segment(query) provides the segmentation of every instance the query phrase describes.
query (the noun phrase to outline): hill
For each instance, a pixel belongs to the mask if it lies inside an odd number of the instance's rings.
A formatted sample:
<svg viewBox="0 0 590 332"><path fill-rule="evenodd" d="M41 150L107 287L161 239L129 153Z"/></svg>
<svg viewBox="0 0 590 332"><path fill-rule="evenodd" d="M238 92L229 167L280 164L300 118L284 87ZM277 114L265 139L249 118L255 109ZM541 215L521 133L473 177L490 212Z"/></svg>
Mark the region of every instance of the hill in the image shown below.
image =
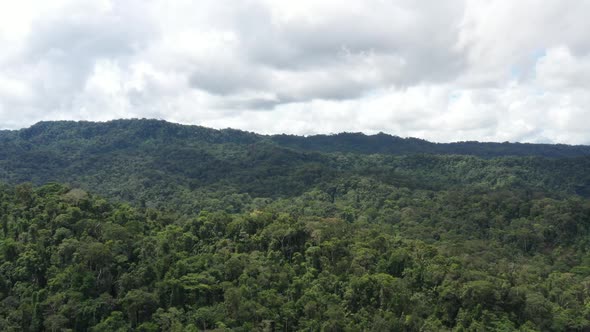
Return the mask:
<svg viewBox="0 0 590 332"><path fill-rule="evenodd" d="M583 156L590 147L553 146L521 144L499 144L532 156L519 158L512 156L493 158L463 155L423 154L421 148L411 150L411 146L435 146L460 147L453 145L439 145L414 139L404 140L384 135L372 136L345 134L327 137L290 137L300 142L310 142L294 148L292 142L285 142L285 136L266 136L235 130L215 130L202 127L181 125L155 120L117 120L104 123L59 121L39 123L27 129L0 132L0 181L15 184L29 181L39 185L54 181L67 183L111 197L154 206L163 203L186 204L197 196L214 196L249 195L253 197L288 197L300 194L318 185L329 186L338 178L359 176L408 188L435 189L461 186L491 188L517 188L550 192L554 195L569 194L590 195L590 156ZM409 152L405 155L352 153L347 150L364 150L368 151L385 149ZM497 145L490 143L470 143L471 150L486 155ZM557 158L558 154L579 155L571 158ZM538 150L553 157L534 156ZM314 150L330 150L329 155ZM394 141L406 142L402 144L386 143Z"/></svg>
<svg viewBox="0 0 590 332"><path fill-rule="evenodd" d="M111 144L136 144L142 140L157 139L164 139L169 141L188 140L195 142L249 144L264 142L273 142L280 146L307 151L330 152L346 152L368 154L387 154L400 155L423 154L439 154L470 155L487 158L506 156L539 156L553 158L590 156L590 146L580 145L482 142L473 141L449 143L433 143L419 138L403 138L382 133L374 135L366 135L362 133L342 133L330 135L297 136L293 135L263 135L232 129L217 130L199 126L175 124L161 120L139 119L116 120L103 123L89 122L60 121L40 122L28 128L15 131L0 131L0 139L9 139L18 136L33 143L45 140L63 141L70 139L85 139L101 137ZM110 141L108 136L119 141Z"/></svg>
<svg viewBox="0 0 590 332"><path fill-rule="evenodd" d="M581 331L590 330L590 156L586 155L587 147L517 144L474 143L438 144L384 135L344 134L312 137L268 136L234 130L216 130L152 120L120 120L103 123L58 121L39 123L27 129L0 133L0 331L525 331Z"/></svg>
<svg viewBox="0 0 590 332"><path fill-rule="evenodd" d="M500 143L471 141L450 143L433 143L419 138L403 138L382 133L374 135L366 135L362 133L342 133L333 135L315 135L306 137L291 135L275 135L270 138L280 145L309 151L332 152L347 152L367 154L390 154L399 155L422 154L471 155L486 158L506 156L540 156L554 158L584 156L590 155L590 146L581 145L547 144L513 143L506 142Z"/></svg>

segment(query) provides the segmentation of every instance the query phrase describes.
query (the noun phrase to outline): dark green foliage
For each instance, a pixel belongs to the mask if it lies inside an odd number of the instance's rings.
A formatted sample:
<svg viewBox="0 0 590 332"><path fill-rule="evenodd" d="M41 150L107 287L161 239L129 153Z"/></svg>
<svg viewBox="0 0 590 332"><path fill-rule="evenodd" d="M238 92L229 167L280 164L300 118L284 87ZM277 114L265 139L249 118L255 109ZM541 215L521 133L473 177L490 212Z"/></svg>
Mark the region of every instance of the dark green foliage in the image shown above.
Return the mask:
<svg viewBox="0 0 590 332"><path fill-rule="evenodd" d="M226 327L237 330L268 330L272 325L276 331L310 330L383 330L386 325L395 330L512 329L554 330L558 331L590 328L588 253L590 229L590 201L579 198L555 199L506 191L482 192L411 190L382 184L350 180L342 181L334 198L319 188L296 198L267 201L262 209L251 204L244 213L202 212L195 216L112 204L78 189L53 184L31 189L29 185L2 188L0 196L7 222L0 249L0 327L4 330L113 330L118 331L203 330Z"/></svg>
<svg viewBox="0 0 590 332"><path fill-rule="evenodd" d="M186 126L154 120L118 120L105 123L79 122L42 122L24 130L0 132L0 181L14 184L29 182L39 185L53 181L67 183L102 195L151 207L172 207L186 211L213 210L240 211L249 200L256 197L276 198L297 196L320 185L330 185L336 179L357 176L412 189L447 189L451 186L461 188L465 187L549 191L553 195L576 194L588 197L590 193L590 156L573 158L511 157L484 159L470 156L417 154L421 152L440 152L413 148L400 151L409 155L370 155L343 153L323 154L291 149L283 146L279 137L264 136L235 130L216 130L193 126ZM524 154L554 156L575 156L590 155L590 147L584 147L502 144L512 147ZM324 148L316 150L337 151L381 151L380 146L396 146L389 143L369 140L357 149ZM330 142L347 145L349 140L346 135L336 135ZM470 143L474 146L473 154L486 150L491 145ZM536 153L545 149L561 153ZM459 150L448 150L449 153L465 153ZM492 155L511 155L504 152Z"/></svg>
<svg viewBox="0 0 590 332"><path fill-rule="evenodd" d="M26 130L0 133L0 175L7 185L0 185L0 331L513 331L582 331L590 329L590 201L587 197L590 181L590 157L563 158L525 157L480 158L473 156L412 154L404 155L306 152L277 145L273 138L231 130L219 131L148 120L95 123L41 123ZM340 137L338 149L305 148L327 151L355 151L345 147L359 142L345 135ZM573 147L520 146L516 148L550 151L572 151ZM487 154L493 145L475 145Z"/></svg>
<svg viewBox="0 0 590 332"><path fill-rule="evenodd" d="M317 135L305 137L290 135L277 135L270 137L273 141L283 146L310 151L331 152L348 152L366 154L394 154L398 155L419 154L445 154L472 155L487 158L505 156L533 156L556 157L567 157L586 156L590 155L590 147L581 145L577 146L544 144L502 143L482 143L473 141L450 143L432 143L418 138L403 138L382 133L374 135L366 135L362 133L341 133L333 135Z"/></svg>

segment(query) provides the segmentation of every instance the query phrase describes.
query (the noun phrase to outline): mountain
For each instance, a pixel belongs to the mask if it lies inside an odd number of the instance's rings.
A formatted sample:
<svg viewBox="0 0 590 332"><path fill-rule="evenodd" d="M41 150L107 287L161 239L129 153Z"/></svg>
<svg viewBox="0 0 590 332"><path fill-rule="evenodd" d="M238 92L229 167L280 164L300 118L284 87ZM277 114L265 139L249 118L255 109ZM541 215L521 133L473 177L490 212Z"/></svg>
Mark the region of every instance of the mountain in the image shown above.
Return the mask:
<svg viewBox="0 0 590 332"><path fill-rule="evenodd" d="M254 197L289 197L298 195L318 185L328 186L341 177L363 177L399 186L418 189L461 187L523 188L550 192L554 195L572 193L585 196L590 195L590 155L590 146L476 143L437 144L415 139L403 139L385 135L367 136L360 134L303 137L285 136L266 136L232 129L220 130L176 124L155 120L116 120L104 123L63 121L43 122L22 130L0 132L0 181L15 184L26 182L42 184L54 181L67 183L114 198L155 206L173 201L183 205L196 195L245 194ZM531 156L520 157L508 156L488 158L492 151L510 151ZM462 150L469 154L478 153L487 157L457 154L446 155L453 150ZM446 152L441 154L422 153L439 147ZM367 152L383 150L397 153L371 154ZM359 149L368 153L351 153Z"/></svg>
<svg viewBox="0 0 590 332"><path fill-rule="evenodd" d="M385 135L345 134L303 137L280 135L270 136L229 129L217 130L153 120L119 120L102 123L60 121L39 123L27 129L0 132L0 331L562 331L590 331L590 157L587 146L547 145L475 142L442 144Z"/></svg>
<svg viewBox="0 0 590 332"><path fill-rule="evenodd" d="M470 155L488 158L506 156L539 156L556 158L567 157L586 156L590 155L590 146L583 145L545 144L515 143L492 143L488 142L484 143L473 141L449 143L434 143L416 138L402 138L381 133L374 135L366 135L362 133L342 133L333 135L317 135L304 137L291 135L275 135L270 138L279 145L304 150L326 152L346 152L368 154L391 154L398 155L421 154Z"/></svg>
<svg viewBox="0 0 590 332"><path fill-rule="evenodd" d="M241 144L268 143L273 142L279 146L305 151L404 155L421 154L470 155L487 158L506 156L539 156L553 158L590 156L590 146L584 145L513 143L482 143L474 141L449 143L433 143L419 138L403 138L382 133L374 135L366 135L362 133L343 133L332 135L297 136L293 135L263 135L232 129L217 130L193 125L181 125L160 120L137 119L133 120L116 120L102 123L65 121L40 122L28 128L14 131L0 131L0 141L9 140L19 137L30 143L62 142L74 139L83 140L96 139L107 144L104 148L117 144L133 146L148 140L159 140L171 142L186 141L214 144L230 143Z"/></svg>

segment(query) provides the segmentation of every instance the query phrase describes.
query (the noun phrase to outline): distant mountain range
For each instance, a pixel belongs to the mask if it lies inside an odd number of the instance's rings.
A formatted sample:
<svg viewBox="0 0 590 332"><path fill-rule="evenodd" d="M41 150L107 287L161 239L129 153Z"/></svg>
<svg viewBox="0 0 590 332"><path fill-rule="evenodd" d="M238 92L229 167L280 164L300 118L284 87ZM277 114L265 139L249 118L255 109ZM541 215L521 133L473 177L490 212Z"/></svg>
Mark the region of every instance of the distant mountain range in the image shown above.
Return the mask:
<svg viewBox="0 0 590 332"><path fill-rule="evenodd" d="M158 120L111 120L105 123L64 121L40 122L26 129L0 131L0 181L10 184L29 182L40 184L54 181L67 183L113 198L156 205L165 201L169 204L172 196L181 204L207 192L248 194L254 197L292 197L318 186L329 187L336 179L360 177L401 187L431 189L461 187L540 190L556 195L563 193L590 196L590 146L580 146L537 144L465 142L441 144L414 138L402 138L385 134L371 135L348 133L304 137L288 135L263 135L232 129L217 130L198 126L176 124Z"/></svg>
<svg viewBox="0 0 590 332"><path fill-rule="evenodd" d="M118 120L104 123L59 121L39 123L27 129L0 132L0 331L427 331L590 331L590 147L582 146L468 142L441 144L380 134L371 136L355 133L303 137L283 135L267 136L232 129L218 130L154 120Z"/></svg>
<svg viewBox="0 0 590 332"><path fill-rule="evenodd" d="M586 145L481 142L471 141L448 143L435 143L417 138L404 138L382 133L371 135L360 133L343 133L328 135L299 136L282 134L278 135L264 135L233 129L218 130L199 126L176 124L161 120L145 119L133 119L129 120L115 120L106 122L68 121L52 121L40 122L26 129L10 131L0 131L0 141L4 142L17 137L38 144L42 144L76 138L81 139L100 138L110 141L107 136L112 135L117 137L121 145L131 145L148 139L179 140L190 140L196 142L250 144L262 142L272 142L282 147L287 147L299 150L325 152L347 152L367 154L389 154L398 155L421 154L446 154L471 155L487 158L505 156L538 156L555 158L585 156L590 155L590 146ZM127 141L121 141L124 137Z"/></svg>

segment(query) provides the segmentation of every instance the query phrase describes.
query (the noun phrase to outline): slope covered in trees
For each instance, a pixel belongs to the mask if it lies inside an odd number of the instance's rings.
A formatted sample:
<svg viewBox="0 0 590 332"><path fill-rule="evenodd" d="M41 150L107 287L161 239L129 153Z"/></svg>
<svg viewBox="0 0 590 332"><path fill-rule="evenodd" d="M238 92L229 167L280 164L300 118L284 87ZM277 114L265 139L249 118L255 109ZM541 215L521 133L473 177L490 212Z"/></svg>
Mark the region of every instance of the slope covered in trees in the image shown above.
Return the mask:
<svg viewBox="0 0 590 332"><path fill-rule="evenodd" d="M46 122L18 131L5 131L0 134L0 181L15 184L29 181L39 185L52 181L68 183L113 198L142 203L152 207L171 204L184 205L210 197L224 198L245 195L274 198L298 195L319 185L329 186L337 178L359 175L390 184L412 188L430 189L456 187L511 188L525 188L530 190L549 191L554 195L569 194L590 195L590 155L570 158L550 158L531 156L519 158L510 156L488 159L463 155L441 155L412 153L405 155L377 154L372 155L336 152L327 154L284 147L273 142L273 138L234 130L216 130L193 126L186 126L153 120L121 120L105 123L79 122Z"/></svg>
<svg viewBox="0 0 590 332"><path fill-rule="evenodd" d="M582 145L577 146L563 145L516 143L505 142L501 143L471 141L450 143L434 143L415 138L403 138L382 133L374 135L366 135L362 133L341 133L333 135L315 135L306 137L290 135L278 135L272 136L272 140L281 145L305 150L325 152L349 152L367 154L379 153L390 154L449 154L472 155L487 158L505 156L530 156L561 157L590 156L590 147Z"/></svg>
<svg viewBox="0 0 590 332"><path fill-rule="evenodd" d="M175 124L159 120L138 119L134 120L115 120L104 123L63 121L40 122L29 128L16 131L0 131L0 141L6 143L21 139L32 142L42 142L53 141L99 139L107 148L119 144L128 146L140 143L145 140L164 138L171 143L181 140L189 140L195 142L248 144L264 142L272 142L278 145L306 151L331 152L349 152L367 154L377 153L398 155L419 154L448 154L471 155L482 157L519 156L567 157L590 156L590 146L580 145L576 146L560 144L496 143L482 143L474 141L450 143L434 143L415 138L403 138L382 133L374 135L367 135L360 133L343 133L332 135L313 135L308 137L291 135L263 135L231 129L218 130L197 126Z"/></svg>
<svg viewBox="0 0 590 332"><path fill-rule="evenodd" d="M215 130L151 120L129 120L104 123L49 122L18 131L0 132L0 205L0 331L201 331L205 330L274 331L577 331L590 330L590 158L581 152L588 147L513 145L527 156L514 156L502 149L502 157L489 158L493 145L473 143L478 155L430 153L420 150L381 150L390 143L366 148L346 138L356 135L336 135L316 147L279 141L278 136L265 136L233 130Z"/></svg>

